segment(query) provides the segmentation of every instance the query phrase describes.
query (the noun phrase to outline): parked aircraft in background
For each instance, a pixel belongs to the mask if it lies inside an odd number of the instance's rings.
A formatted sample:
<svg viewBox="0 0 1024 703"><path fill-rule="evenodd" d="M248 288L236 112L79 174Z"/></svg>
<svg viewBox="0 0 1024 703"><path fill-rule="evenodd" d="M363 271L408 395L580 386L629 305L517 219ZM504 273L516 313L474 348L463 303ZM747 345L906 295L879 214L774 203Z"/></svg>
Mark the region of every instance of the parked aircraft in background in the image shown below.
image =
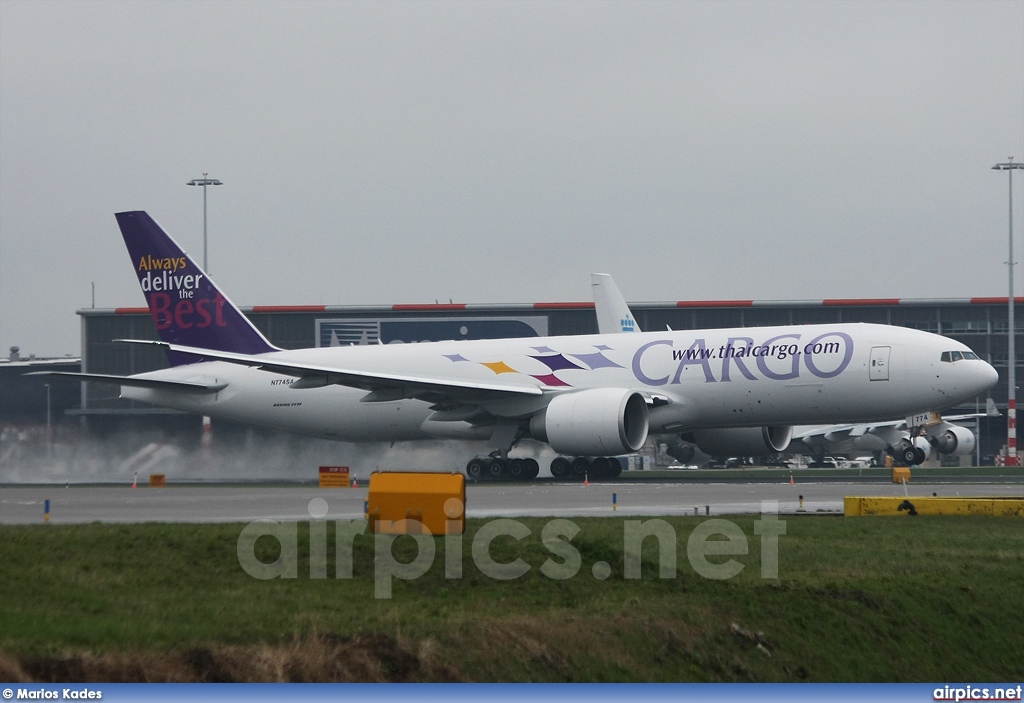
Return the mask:
<svg viewBox="0 0 1024 703"><path fill-rule="evenodd" d="M918 330L870 324L815 325L438 342L283 350L272 346L172 239L143 211L117 213L116 217L161 341L123 340L165 348L170 368L124 377L88 373L59 375L120 385L122 397L212 417L346 441L393 441L442 438L486 439L496 454L468 462L467 473L529 478L540 471L536 461L507 456L526 437L545 443L562 456L552 462L552 474L607 475L619 464L608 458L637 451L651 432L658 434L692 432L700 445L754 447L777 450L788 445L795 425L814 422L853 423L900 417L959 403L993 387L997 372L960 342ZM942 360L952 351L961 357L955 364Z"/></svg>
<svg viewBox="0 0 1024 703"><path fill-rule="evenodd" d="M915 465L934 455L970 456L976 449L976 437L970 429L954 422L987 416L1000 416L993 401L988 399L985 413L958 414L942 418L936 413L922 433L913 436L905 420L877 423L845 425L834 425L811 428L796 428L791 446L791 451L808 454L817 458L829 454L851 454L885 451L892 455L898 462Z"/></svg>
<svg viewBox="0 0 1024 703"><path fill-rule="evenodd" d="M915 427L908 426L907 418L881 422L799 427L795 428L791 440L785 447L765 436L766 427L744 428L734 432L735 444L723 443L718 433L703 442L695 432L692 436L674 434L658 440L665 442L668 454L684 463L694 460L695 449L711 456L762 455L786 451L809 454L819 461L826 455L886 451L898 462L913 465L921 464L932 454L969 456L976 448L976 438L972 430L952 422L987 415L998 415L993 402L989 399L986 413L966 414L942 418L937 412L923 413ZM594 273L591 278L599 333L639 332L640 328L610 275ZM962 360L963 354L946 353L941 358L949 363Z"/></svg>

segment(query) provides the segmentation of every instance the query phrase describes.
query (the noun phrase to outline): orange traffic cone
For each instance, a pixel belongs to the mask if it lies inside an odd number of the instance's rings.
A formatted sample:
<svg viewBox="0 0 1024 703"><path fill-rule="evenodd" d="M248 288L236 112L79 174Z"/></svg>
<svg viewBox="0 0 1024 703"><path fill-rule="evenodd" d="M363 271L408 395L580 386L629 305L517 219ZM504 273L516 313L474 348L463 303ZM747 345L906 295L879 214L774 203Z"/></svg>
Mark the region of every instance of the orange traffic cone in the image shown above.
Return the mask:
<svg viewBox="0 0 1024 703"><path fill-rule="evenodd" d="M790 475L790 479L789 481L790 485L794 485L795 483L792 473Z"/></svg>
<svg viewBox="0 0 1024 703"><path fill-rule="evenodd" d="M133 480L132 488L135 489L137 488L137 470L134 475Z"/></svg>
<svg viewBox="0 0 1024 703"><path fill-rule="evenodd" d="M585 476L584 486L589 486L589 481L588 476L586 473Z"/></svg>

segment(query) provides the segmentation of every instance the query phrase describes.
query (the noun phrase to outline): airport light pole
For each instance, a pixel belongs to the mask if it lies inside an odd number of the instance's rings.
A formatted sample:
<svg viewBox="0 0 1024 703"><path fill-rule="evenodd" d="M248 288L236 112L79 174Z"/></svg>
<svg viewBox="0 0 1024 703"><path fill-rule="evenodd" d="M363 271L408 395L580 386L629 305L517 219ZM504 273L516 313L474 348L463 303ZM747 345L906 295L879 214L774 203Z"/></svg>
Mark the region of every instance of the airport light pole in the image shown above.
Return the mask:
<svg viewBox="0 0 1024 703"><path fill-rule="evenodd" d="M190 180L186 185L193 186L202 186L203 190L203 269L206 274L209 270L208 265L207 230L207 186L214 186L223 185L223 183L217 179L212 179L208 177L208 173L204 172L202 178ZM203 430L202 441L204 448L208 448L210 441L211 433L209 429L211 426L211 419L207 416L203 416Z"/></svg>
<svg viewBox="0 0 1024 703"><path fill-rule="evenodd" d="M49 383L45 383L47 398L47 430L46 434L47 442L47 457L48 459L52 457L52 421L51 398L51 386Z"/></svg>
<svg viewBox="0 0 1024 703"><path fill-rule="evenodd" d="M204 272L208 272L207 251L207 186L214 186L223 185L223 183L217 179L208 178L208 173L203 172L203 178L190 180L186 185L193 186L202 186L203 190L203 266Z"/></svg>
<svg viewBox="0 0 1024 703"><path fill-rule="evenodd" d="M1016 332L1014 310L1015 306L1014 283L1013 273L1015 264L1014 260L1013 239L1012 172L1017 169L1024 169L1024 163L1014 163L1012 155L1007 162L994 165L993 170L1007 171L1009 178L1009 255L1007 264L1009 273L1008 320L1008 421L1006 466L1014 466L1018 464L1016 436L1016 384L1015 373L1016 361L1015 338Z"/></svg>

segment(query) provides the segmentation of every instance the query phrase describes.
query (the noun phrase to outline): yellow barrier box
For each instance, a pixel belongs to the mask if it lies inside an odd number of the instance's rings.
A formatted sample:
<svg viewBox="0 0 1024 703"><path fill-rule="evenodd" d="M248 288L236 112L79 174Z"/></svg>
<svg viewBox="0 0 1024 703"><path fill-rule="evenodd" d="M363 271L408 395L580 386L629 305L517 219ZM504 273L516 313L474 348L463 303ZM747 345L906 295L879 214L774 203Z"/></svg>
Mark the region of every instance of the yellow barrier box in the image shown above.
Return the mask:
<svg viewBox="0 0 1024 703"><path fill-rule="evenodd" d="M319 469L319 488L347 488L351 485L349 480L350 474L349 467L335 466L321 466Z"/></svg>
<svg viewBox="0 0 1024 703"><path fill-rule="evenodd" d="M386 534L403 534L458 535L463 533L465 528L465 476L457 473L393 472L374 472L370 478L367 506L367 517L372 532Z"/></svg>
<svg viewBox="0 0 1024 703"><path fill-rule="evenodd" d="M911 479L911 472L909 467L892 467L892 482L898 484L902 483L904 480L909 483Z"/></svg>
<svg viewBox="0 0 1024 703"><path fill-rule="evenodd" d="M166 487L166 476L163 474L151 474L149 478L149 486L152 488L161 488Z"/></svg>
<svg viewBox="0 0 1024 703"><path fill-rule="evenodd" d="M977 515L1015 517L1024 517L1024 498L1010 497L985 497L965 498L912 496L904 497L867 497L845 496L844 501L844 515L849 516L942 515Z"/></svg>

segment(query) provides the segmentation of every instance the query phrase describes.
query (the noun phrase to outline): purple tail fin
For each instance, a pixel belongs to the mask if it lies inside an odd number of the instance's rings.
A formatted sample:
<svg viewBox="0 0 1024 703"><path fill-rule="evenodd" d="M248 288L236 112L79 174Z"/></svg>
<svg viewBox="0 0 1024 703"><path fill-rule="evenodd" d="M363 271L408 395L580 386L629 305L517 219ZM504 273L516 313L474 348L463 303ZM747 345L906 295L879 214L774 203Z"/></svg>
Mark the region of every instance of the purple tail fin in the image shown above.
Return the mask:
<svg viewBox="0 0 1024 703"><path fill-rule="evenodd" d="M217 288L213 282L180 248L145 211L121 212L115 215L161 340L168 343L214 350L247 354L257 354L276 350L252 324ZM169 352L168 356L171 366L195 363L195 357Z"/></svg>

